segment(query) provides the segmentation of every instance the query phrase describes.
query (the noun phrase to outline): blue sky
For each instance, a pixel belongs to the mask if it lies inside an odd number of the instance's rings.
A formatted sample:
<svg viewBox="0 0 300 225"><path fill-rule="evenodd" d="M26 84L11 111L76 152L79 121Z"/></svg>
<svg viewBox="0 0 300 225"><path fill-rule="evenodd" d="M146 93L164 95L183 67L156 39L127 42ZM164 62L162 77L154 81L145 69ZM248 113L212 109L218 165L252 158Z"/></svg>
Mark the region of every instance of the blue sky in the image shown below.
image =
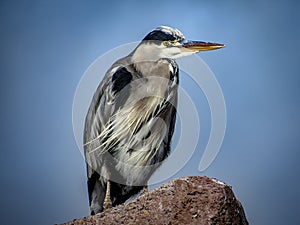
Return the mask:
<svg viewBox="0 0 300 225"><path fill-rule="evenodd" d="M200 139L199 148L185 167L173 177L203 175L215 177L231 185L237 197L243 204L250 224L299 224L300 220L298 216L300 199L299 158L300 109L299 102L299 50L300 30L299 1L217 1L153 1L149 2L137 1L32 1L12 1L0 1L0 57L1 149L0 153L1 185L1 223L6 224L55 224L88 215L88 204L86 188L85 163L76 145L72 127L72 104L76 87L84 72L96 58L113 48L126 43L140 40L152 29L162 24L176 27L182 31L188 39L215 41L225 43L228 48L218 51L202 53L201 57L212 69L223 91L227 109L227 128L225 138L220 152L213 164L205 171L201 173L197 170L209 124L205 118L209 118L205 99L194 83L184 76L180 77L182 86L190 91L192 98L202 114L203 135Z"/></svg>

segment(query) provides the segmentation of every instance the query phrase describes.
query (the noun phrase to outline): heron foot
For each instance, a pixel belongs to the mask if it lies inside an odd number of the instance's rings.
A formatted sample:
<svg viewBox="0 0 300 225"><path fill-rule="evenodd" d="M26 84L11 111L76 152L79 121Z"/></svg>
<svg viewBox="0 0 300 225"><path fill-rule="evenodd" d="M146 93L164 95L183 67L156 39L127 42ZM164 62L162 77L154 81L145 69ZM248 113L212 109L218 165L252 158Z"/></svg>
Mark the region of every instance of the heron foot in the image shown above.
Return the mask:
<svg viewBox="0 0 300 225"><path fill-rule="evenodd" d="M141 196L147 193L148 193L148 187L146 184L141 191L140 193L140 197Z"/></svg>
<svg viewBox="0 0 300 225"><path fill-rule="evenodd" d="M106 209L112 208L112 203L110 199L105 199L103 205L103 210L108 210Z"/></svg>

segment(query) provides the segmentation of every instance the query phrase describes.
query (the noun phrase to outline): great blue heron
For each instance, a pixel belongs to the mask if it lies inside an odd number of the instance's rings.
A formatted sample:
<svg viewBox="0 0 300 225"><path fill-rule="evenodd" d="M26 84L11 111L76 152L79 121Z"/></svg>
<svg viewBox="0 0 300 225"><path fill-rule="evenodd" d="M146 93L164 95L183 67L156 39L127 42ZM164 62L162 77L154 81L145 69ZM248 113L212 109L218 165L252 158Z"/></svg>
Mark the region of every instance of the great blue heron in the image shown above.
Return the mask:
<svg viewBox="0 0 300 225"><path fill-rule="evenodd" d="M84 133L84 147L87 166L89 201L92 216L106 208L120 204L139 192L146 186L150 177L164 159L168 156L176 118L178 74L178 66L174 59L201 51L218 49L225 46L221 44L196 41L186 41L183 35L179 30L164 25L151 31L129 55L115 62L108 71L95 92L86 117Z"/></svg>

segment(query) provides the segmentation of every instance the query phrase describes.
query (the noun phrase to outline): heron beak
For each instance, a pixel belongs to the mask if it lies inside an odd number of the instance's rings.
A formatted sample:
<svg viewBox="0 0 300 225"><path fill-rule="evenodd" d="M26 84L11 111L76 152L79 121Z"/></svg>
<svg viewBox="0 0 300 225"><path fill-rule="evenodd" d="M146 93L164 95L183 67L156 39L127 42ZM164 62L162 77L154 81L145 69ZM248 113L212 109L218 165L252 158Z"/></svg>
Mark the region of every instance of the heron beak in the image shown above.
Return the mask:
<svg viewBox="0 0 300 225"><path fill-rule="evenodd" d="M182 44L182 47L188 50L195 52L203 51L214 50L219 49L225 47L225 45L224 44L214 43L199 41L189 41Z"/></svg>

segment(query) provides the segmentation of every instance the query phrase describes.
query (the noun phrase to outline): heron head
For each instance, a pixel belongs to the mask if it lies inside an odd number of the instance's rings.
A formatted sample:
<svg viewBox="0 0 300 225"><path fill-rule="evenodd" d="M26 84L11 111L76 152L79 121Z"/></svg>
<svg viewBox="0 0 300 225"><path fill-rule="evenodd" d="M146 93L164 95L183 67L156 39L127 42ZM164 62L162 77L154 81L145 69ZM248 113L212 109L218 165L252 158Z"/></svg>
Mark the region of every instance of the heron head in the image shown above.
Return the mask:
<svg viewBox="0 0 300 225"><path fill-rule="evenodd" d="M200 41L187 41L183 35L179 30L166 26L160 26L152 31L148 34L146 36L135 50L134 55L138 58L143 58L146 60L156 60L160 58L170 58L175 59L195 53L203 51L213 50L225 47L225 45L217 43L206 42Z"/></svg>

